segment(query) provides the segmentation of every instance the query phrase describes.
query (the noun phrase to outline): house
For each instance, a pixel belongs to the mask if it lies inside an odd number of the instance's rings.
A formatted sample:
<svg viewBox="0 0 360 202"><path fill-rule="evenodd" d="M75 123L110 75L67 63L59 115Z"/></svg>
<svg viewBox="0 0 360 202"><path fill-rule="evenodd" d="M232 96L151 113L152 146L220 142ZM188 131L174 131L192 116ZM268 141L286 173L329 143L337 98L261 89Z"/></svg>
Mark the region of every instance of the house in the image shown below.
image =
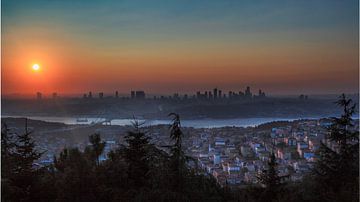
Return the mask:
<svg viewBox="0 0 360 202"><path fill-rule="evenodd" d="M222 138L218 137L216 138L215 139L215 146L225 146L226 144L225 140Z"/></svg>
<svg viewBox="0 0 360 202"><path fill-rule="evenodd" d="M256 168L255 170L255 165L251 163L247 163L244 165L242 166L244 167L250 172L255 172Z"/></svg>
<svg viewBox="0 0 360 202"><path fill-rule="evenodd" d="M255 148L255 152L256 156L258 156L260 152L265 152L266 151L265 147L261 146Z"/></svg>
<svg viewBox="0 0 360 202"><path fill-rule="evenodd" d="M310 169L309 165L303 162L295 162L293 165L294 170L298 173L304 173L309 171Z"/></svg>
<svg viewBox="0 0 360 202"><path fill-rule="evenodd" d="M264 152L259 152L258 156L261 161L267 162L269 160L270 152L266 151L262 151Z"/></svg>
<svg viewBox="0 0 360 202"><path fill-rule="evenodd" d="M285 139L285 144L286 142L287 146L293 147L297 146L297 142L296 138L292 137L289 137Z"/></svg>
<svg viewBox="0 0 360 202"><path fill-rule="evenodd" d="M219 153L217 153L213 155L213 164L216 165L220 164L221 162L221 154Z"/></svg>
<svg viewBox="0 0 360 202"><path fill-rule="evenodd" d="M251 147L254 152L256 148L261 146L261 144L257 142L251 142L250 144L250 148Z"/></svg>
<svg viewBox="0 0 360 202"><path fill-rule="evenodd" d="M226 167L228 169L226 170L229 175L235 173L239 173L241 168L239 168L241 167L235 164L232 164L228 163Z"/></svg>
<svg viewBox="0 0 360 202"><path fill-rule="evenodd" d="M305 142L301 141L297 143L297 152L298 152L300 157L303 157L302 151L303 149L307 149L308 148L308 144Z"/></svg>
<svg viewBox="0 0 360 202"><path fill-rule="evenodd" d="M320 144L320 140L316 138L309 138L308 142L309 148L310 150L315 151L319 149Z"/></svg>
<svg viewBox="0 0 360 202"><path fill-rule="evenodd" d="M303 151L302 149L303 158L307 159L305 160L310 160L315 157L314 151L313 153L310 149L304 149Z"/></svg>

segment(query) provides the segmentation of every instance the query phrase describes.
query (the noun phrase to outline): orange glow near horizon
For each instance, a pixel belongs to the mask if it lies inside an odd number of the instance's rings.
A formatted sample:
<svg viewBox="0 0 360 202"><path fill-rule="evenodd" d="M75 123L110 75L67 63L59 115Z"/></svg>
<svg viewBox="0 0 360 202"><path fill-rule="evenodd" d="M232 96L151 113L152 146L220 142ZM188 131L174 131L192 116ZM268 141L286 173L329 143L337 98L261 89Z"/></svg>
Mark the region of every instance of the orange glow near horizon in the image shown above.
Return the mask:
<svg viewBox="0 0 360 202"><path fill-rule="evenodd" d="M90 91L97 92L112 92L117 91L126 93L132 90L144 90L149 93L193 93L218 87L225 92L231 90L242 90L249 85L255 93L259 88L268 93L285 94L291 93L298 94L356 92L358 88L358 32L353 30L355 24L344 22L337 27L332 27L334 19L337 15L331 15L328 24L322 24L329 19L321 16L314 17L314 21L319 21L319 26L307 26L311 21L302 18L307 16L287 16L293 20L302 20L297 23L289 23L278 13L281 9L275 9L276 15L259 15L241 17L243 12L235 12L227 17L201 18L202 15L195 15L193 20L181 17L173 22L176 17L145 15L126 14L117 16L118 12L111 13L106 17L102 12L100 17L85 9L80 12L60 13L52 12L53 6L46 6L45 12L35 12L40 8L34 7L34 13L24 7L22 11L5 13L2 37L2 94L34 94L39 91L46 95L55 92L62 94L78 94ZM265 26L267 20L274 22L275 28ZM304 6L305 12L311 12ZM95 14L98 9L94 7ZM275 19L268 19L271 16Z"/></svg>

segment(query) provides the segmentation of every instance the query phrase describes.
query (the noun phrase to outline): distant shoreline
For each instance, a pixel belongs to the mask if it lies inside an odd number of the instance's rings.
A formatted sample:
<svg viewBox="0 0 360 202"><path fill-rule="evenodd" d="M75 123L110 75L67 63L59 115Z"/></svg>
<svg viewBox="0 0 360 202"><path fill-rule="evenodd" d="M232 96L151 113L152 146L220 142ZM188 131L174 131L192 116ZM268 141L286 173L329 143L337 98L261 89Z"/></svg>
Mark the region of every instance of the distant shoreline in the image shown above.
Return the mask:
<svg viewBox="0 0 360 202"><path fill-rule="evenodd" d="M273 117L271 118L247 118L225 119L184 119L181 121L182 127L205 128L211 128L234 127L255 127L272 122L285 121L291 122L301 120L317 120L329 117L308 117L286 118L279 118ZM77 122L77 117L62 117L40 116L6 116L2 115L1 117L2 119L11 118L27 118L31 120L42 121L50 123L57 123L69 125L93 125L102 123L105 118L87 118L87 122ZM144 122L144 126L166 125L171 123L171 119L137 119L141 122ZM116 126L131 126L133 119L111 119L111 125Z"/></svg>

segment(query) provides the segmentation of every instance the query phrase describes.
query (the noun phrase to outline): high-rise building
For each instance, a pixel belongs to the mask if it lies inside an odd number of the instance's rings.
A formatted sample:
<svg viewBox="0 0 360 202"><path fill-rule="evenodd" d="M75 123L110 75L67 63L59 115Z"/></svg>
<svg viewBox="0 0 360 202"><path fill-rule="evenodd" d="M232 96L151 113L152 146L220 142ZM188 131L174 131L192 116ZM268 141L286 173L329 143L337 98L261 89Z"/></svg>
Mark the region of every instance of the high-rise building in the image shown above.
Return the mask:
<svg viewBox="0 0 360 202"><path fill-rule="evenodd" d="M233 97L232 96L233 92L231 91L229 91L228 96L229 99Z"/></svg>
<svg viewBox="0 0 360 202"><path fill-rule="evenodd" d="M115 97L118 98L119 96L119 94L117 90L115 93Z"/></svg>
<svg viewBox="0 0 360 202"><path fill-rule="evenodd" d="M209 99L213 99L213 95L211 91L209 91Z"/></svg>
<svg viewBox="0 0 360 202"><path fill-rule="evenodd" d="M101 100L104 96L104 93L102 92L99 93L99 97Z"/></svg>
<svg viewBox="0 0 360 202"><path fill-rule="evenodd" d="M145 92L143 91L136 91L135 94L135 98L138 99L145 99Z"/></svg>
<svg viewBox="0 0 360 202"><path fill-rule="evenodd" d="M57 93L55 91L52 95L52 98L55 99L57 98Z"/></svg>
<svg viewBox="0 0 360 202"><path fill-rule="evenodd" d="M135 99L135 91L131 91L131 99Z"/></svg>
<svg viewBox="0 0 360 202"><path fill-rule="evenodd" d="M222 96L222 90L219 90L219 91L218 95L219 94L218 96L221 100Z"/></svg>
<svg viewBox="0 0 360 202"><path fill-rule="evenodd" d="M213 88L213 93L214 99L217 99L218 93L218 89L216 87L214 90Z"/></svg>
<svg viewBox="0 0 360 202"><path fill-rule="evenodd" d="M42 93L41 92L37 92L36 94L36 98L39 100L43 99L42 98Z"/></svg>
<svg viewBox="0 0 360 202"><path fill-rule="evenodd" d="M248 97L252 97L252 94L249 86L248 85L245 91L245 96Z"/></svg>
<svg viewBox="0 0 360 202"><path fill-rule="evenodd" d="M92 93L91 90L88 94L88 98L92 98Z"/></svg>
<svg viewBox="0 0 360 202"><path fill-rule="evenodd" d="M199 99L201 98L201 94L199 90L196 94L196 98Z"/></svg>

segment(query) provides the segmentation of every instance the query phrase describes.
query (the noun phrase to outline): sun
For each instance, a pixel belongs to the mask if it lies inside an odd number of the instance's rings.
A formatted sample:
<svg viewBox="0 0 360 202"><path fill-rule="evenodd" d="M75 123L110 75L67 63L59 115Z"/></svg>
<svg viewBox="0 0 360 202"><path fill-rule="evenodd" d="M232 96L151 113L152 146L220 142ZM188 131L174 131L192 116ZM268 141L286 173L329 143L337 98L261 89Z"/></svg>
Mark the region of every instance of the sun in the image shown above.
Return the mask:
<svg viewBox="0 0 360 202"><path fill-rule="evenodd" d="M32 68L35 72L36 71L40 70L40 66L37 64L33 64Z"/></svg>

